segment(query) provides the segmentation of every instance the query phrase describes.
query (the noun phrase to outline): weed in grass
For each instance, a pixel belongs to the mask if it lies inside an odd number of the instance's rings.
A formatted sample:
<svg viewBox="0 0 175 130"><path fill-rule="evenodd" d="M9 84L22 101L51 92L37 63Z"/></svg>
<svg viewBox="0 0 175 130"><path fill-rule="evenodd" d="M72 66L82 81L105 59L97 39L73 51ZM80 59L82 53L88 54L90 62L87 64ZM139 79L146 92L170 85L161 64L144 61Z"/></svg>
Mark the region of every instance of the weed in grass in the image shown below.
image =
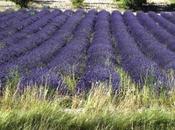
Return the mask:
<svg viewBox="0 0 175 130"><path fill-rule="evenodd" d="M73 92L74 92L76 84L77 84L77 80L75 79L75 75L73 74L70 76L64 76L63 80L64 78L64 83L67 85L69 90Z"/></svg>

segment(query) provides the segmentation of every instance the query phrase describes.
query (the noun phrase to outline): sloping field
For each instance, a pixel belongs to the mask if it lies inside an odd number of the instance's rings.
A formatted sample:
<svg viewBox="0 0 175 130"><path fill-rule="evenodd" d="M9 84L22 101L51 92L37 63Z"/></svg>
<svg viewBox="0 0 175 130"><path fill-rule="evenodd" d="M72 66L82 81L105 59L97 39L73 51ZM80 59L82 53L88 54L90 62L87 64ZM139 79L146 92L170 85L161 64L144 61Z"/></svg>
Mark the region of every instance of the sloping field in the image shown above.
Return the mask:
<svg viewBox="0 0 175 130"><path fill-rule="evenodd" d="M168 86L168 72L175 69L175 13L162 13L159 15L153 12L146 13L138 12L135 16L132 12L126 11L123 15L119 12L115 11L111 14L106 11L97 12L94 10L87 12L80 10L74 12L70 10L63 12L59 10L43 10L39 12L30 10L20 10L16 12L0 12L0 77L3 87L6 84L9 78L13 77L15 71L20 78L20 87L24 88L29 84L35 84L40 85L45 84L58 90L62 93L68 92L69 90L68 83L65 81L66 77L73 77L76 81L76 92L82 92L90 90L91 86L102 82L108 85L112 85L113 90L116 91L120 88L120 77L117 71L120 67L127 73L136 84L143 84L148 81L157 84L157 89L160 87Z"/></svg>
<svg viewBox="0 0 175 130"><path fill-rule="evenodd" d="M44 10L40 11L30 10L20 10L16 12L0 12L0 116L0 130L175 130L175 85L174 81L175 58L175 12L167 13L163 12L159 14L153 12L145 13L141 12L135 13L128 11L121 13L117 11L112 12L91 10L88 12L81 10L74 12L70 10L63 11L57 10ZM83 92L89 92L84 94Z"/></svg>

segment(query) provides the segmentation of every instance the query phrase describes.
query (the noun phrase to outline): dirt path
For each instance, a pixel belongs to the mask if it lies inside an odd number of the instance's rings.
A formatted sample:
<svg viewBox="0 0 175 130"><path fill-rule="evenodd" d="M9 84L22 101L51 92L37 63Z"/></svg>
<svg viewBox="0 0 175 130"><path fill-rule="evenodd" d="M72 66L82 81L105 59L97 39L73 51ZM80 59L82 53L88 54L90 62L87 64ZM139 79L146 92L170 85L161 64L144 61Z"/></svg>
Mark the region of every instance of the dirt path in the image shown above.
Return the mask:
<svg viewBox="0 0 175 130"><path fill-rule="evenodd" d="M83 2L90 3L114 3L114 1L112 0L86 0Z"/></svg>
<svg viewBox="0 0 175 130"><path fill-rule="evenodd" d="M152 2L160 4L158 3L161 3L170 4L170 0L148 0L148 2L152 3Z"/></svg>

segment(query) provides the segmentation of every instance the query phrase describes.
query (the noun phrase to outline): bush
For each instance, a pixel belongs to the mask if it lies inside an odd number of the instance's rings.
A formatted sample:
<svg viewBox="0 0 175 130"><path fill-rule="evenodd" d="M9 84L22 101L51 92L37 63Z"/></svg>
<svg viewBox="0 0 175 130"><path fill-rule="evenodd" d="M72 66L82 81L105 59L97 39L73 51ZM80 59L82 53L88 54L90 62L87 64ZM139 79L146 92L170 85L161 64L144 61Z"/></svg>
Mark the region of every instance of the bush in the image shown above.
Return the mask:
<svg viewBox="0 0 175 130"><path fill-rule="evenodd" d="M77 8L79 8L83 7L84 0L71 0L73 6Z"/></svg>
<svg viewBox="0 0 175 130"><path fill-rule="evenodd" d="M136 9L141 8L143 4L147 3L147 0L123 0L123 2L126 8L127 7L131 9Z"/></svg>
<svg viewBox="0 0 175 130"><path fill-rule="evenodd" d="M28 8L28 3L33 0L9 0L11 1L18 5L22 8Z"/></svg>

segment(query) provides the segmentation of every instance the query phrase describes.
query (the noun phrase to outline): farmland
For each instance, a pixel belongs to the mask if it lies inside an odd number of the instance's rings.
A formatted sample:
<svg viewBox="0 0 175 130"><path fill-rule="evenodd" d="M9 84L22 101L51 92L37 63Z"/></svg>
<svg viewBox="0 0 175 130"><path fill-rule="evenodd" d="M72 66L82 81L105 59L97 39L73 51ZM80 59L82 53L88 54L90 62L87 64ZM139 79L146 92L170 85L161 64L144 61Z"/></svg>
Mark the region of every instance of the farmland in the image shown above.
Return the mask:
<svg viewBox="0 0 175 130"><path fill-rule="evenodd" d="M121 67L131 78L136 84L143 84L151 78L160 87L167 86L168 72L175 69L175 46L174 42L175 28L175 20L173 16L175 14L162 13L160 16L153 12L146 13L140 12L135 16L132 12L127 11L123 15L115 10L111 15L106 11L101 11L97 13L94 9L86 13L82 9L75 12L68 10L64 12L58 10L48 11L50 10L45 10L38 12L22 10L8 14L1 13L1 24L0 26L2 30L0 34L1 43L0 64L1 73L0 77L3 85L14 72L17 72L20 78L20 87L24 88L27 84L46 84L63 92L67 92L68 87L64 81L64 77L73 77L77 82L76 90L79 92L82 91L87 91L91 89L92 84L98 84L98 82L102 82L108 85L112 84L112 88L115 92L119 89L120 77L118 73L116 72L117 66Z"/></svg>
<svg viewBox="0 0 175 130"><path fill-rule="evenodd" d="M0 129L12 129L13 124L15 129L31 129L31 127L38 129L89 129L144 129L174 129L175 112L174 114L175 93L174 91L175 83L174 79L175 61L175 13L162 12L159 14L152 12L145 13L140 11L136 13L129 11L122 13L118 11L114 11L110 13L104 10L98 12L94 10L85 11L80 9L76 11L68 10L62 11L58 9L28 10L22 9L17 11L8 11L0 12L0 79L1 83L0 114ZM70 119L70 123L65 121ZM45 118L50 115L49 119Z"/></svg>

